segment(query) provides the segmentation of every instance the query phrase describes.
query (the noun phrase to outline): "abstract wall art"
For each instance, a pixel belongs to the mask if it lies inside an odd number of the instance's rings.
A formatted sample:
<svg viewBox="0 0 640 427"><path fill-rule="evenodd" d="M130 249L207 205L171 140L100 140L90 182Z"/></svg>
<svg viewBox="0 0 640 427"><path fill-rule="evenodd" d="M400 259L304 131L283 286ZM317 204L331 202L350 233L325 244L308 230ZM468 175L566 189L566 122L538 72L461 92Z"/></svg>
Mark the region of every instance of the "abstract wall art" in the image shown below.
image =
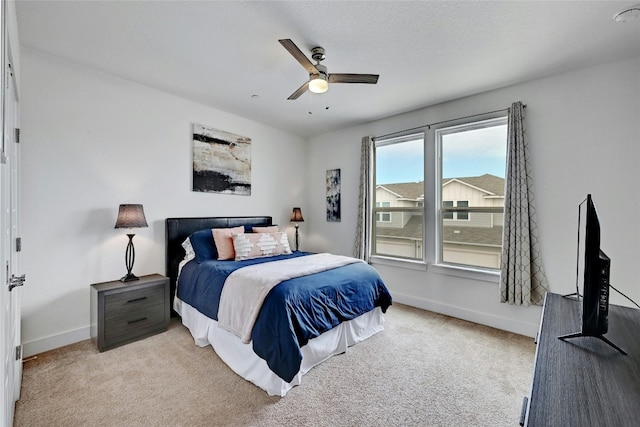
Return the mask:
<svg viewBox="0 0 640 427"><path fill-rule="evenodd" d="M224 131L194 123L192 127L193 157L193 191L199 192L218 193L240 195L251 195L251 139Z"/></svg>
<svg viewBox="0 0 640 427"><path fill-rule="evenodd" d="M327 170L326 175L326 217L328 222L340 222L341 218L341 207L340 203L341 189L341 182L340 169L335 169L331 170Z"/></svg>

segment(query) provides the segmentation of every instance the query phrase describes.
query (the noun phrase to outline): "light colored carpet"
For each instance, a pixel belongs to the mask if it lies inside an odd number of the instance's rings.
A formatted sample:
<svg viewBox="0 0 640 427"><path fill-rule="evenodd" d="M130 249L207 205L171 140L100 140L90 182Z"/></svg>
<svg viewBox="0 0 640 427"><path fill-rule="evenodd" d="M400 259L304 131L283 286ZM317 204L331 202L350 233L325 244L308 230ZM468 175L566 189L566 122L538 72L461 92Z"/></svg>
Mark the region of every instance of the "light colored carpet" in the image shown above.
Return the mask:
<svg viewBox="0 0 640 427"><path fill-rule="evenodd" d="M283 398L268 396L265 392L234 374L217 356L211 347L198 348L188 331L175 318L167 332L100 354L89 340L45 353L25 362L21 398L16 406L15 426L337 426L517 426L523 397L529 392L535 349L533 339L394 303L386 315L386 330L312 369L303 379L302 385L294 388Z"/></svg>

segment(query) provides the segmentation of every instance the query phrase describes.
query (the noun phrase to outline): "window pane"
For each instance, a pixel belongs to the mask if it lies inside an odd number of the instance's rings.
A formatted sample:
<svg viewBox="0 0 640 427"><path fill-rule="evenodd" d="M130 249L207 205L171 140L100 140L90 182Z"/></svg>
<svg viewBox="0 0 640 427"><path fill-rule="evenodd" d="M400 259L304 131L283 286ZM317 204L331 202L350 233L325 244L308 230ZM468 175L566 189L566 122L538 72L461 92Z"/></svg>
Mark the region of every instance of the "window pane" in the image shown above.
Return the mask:
<svg viewBox="0 0 640 427"><path fill-rule="evenodd" d="M378 223L375 228L375 232L373 242L373 253L380 255L412 259L423 259L423 253L422 243L423 237L423 228L424 220L421 212L393 212L394 218L401 218L402 227L394 222L387 224Z"/></svg>
<svg viewBox="0 0 640 427"><path fill-rule="evenodd" d="M452 220L454 217L454 213L452 212L444 211L443 214L443 219ZM443 200L442 204L443 208L447 208L452 207L454 206L453 201L447 200Z"/></svg>
<svg viewBox="0 0 640 427"><path fill-rule="evenodd" d="M372 229L372 253L378 255L423 260L424 214L424 133L385 140L377 140L375 147L375 223ZM393 212L385 211L384 208L393 208Z"/></svg>
<svg viewBox="0 0 640 427"><path fill-rule="evenodd" d="M436 138L442 155L441 174L441 206L445 208L453 206L457 208L470 207L470 211L442 211L440 215L441 239L439 243L440 262L475 267L499 269L502 243L507 131L506 117L438 130ZM495 208L495 212L474 212L472 208Z"/></svg>
<svg viewBox="0 0 640 427"><path fill-rule="evenodd" d="M469 218L469 214L470 213L462 211L464 212L457 212L457 219L460 220L468 220ZM466 201L457 201L457 207L468 207L468 201L464 200Z"/></svg>

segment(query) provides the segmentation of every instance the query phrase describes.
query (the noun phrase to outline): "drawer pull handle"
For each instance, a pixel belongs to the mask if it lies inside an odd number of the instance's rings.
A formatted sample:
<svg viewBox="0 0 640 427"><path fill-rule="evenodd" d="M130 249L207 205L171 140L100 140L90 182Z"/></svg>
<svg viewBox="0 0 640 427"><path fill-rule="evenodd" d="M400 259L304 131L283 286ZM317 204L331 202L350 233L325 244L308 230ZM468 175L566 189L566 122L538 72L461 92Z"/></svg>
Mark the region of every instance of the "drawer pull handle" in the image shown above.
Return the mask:
<svg viewBox="0 0 640 427"><path fill-rule="evenodd" d="M147 320L147 317L142 317L144 318L141 318L134 320L128 322L129 325L140 322Z"/></svg>
<svg viewBox="0 0 640 427"><path fill-rule="evenodd" d="M128 300L127 303L130 303L140 301L147 299L147 297L145 296L137 298L130 300Z"/></svg>

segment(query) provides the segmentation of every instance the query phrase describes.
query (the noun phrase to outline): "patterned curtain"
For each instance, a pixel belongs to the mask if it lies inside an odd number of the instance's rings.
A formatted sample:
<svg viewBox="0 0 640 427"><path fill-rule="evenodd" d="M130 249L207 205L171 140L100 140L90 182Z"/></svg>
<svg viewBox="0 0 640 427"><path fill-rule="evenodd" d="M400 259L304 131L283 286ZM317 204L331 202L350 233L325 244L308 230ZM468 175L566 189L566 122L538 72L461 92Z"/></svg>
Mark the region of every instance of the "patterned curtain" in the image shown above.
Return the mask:
<svg viewBox="0 0 640 427"><path fill-rule="evenodd" d="M361 163L359 193L359 199L357 223L355 242L353 256L369 263L371 219L370 205L371 199L371 173L372 151L372 137L363 137L361 148Z"/></svg>
<svg viewBox="0 0 640 427"><path fill-rule="evenodd" d="M541 261L534 203L535 199L532 191L528 147L525 137L523 107L522 102L514 102L509 110L508 127L507 172L504 214L504 227L500 287L500 302L528 306L532 304L541 306L548 285Z"/></svg>

